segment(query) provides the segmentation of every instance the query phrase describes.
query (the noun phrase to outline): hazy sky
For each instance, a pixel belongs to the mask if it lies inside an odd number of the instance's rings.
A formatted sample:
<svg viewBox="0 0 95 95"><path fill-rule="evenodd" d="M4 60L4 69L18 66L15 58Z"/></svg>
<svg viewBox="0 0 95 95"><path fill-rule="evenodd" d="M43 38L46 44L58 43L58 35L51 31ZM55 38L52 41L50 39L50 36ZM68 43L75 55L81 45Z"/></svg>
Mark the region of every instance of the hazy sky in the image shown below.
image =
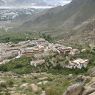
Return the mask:
<svg viewBox="0 0 95 95"><path fill-rule="evenodd" d="M0 7L25 7L38 6L49 6L50 5L54 7L55 6L60 5L64 5L70 3L71 0L0 0ZM3 3L2 4L2 2L3 2Z"/></svg>
<svg viewBox="0 0 95 95"><path fill-rule="evenodd" d="M67 3L71 0L0 0L3 1L7 4L10 3L18 2L19 4L19 2L22 3L20 2L29 3L31 4L33 2L45 2L49 4L62 4Z"/></svg>

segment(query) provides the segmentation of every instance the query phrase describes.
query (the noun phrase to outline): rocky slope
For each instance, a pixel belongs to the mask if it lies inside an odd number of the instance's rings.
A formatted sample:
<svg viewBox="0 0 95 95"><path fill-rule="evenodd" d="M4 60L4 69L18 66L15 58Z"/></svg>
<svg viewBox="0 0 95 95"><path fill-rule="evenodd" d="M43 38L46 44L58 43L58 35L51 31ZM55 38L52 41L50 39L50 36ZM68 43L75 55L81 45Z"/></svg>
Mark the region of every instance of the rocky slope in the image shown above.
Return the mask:
<svg viewBox="0 0 95 95"><path fill-rule="evenodd" d="M84 24L87 20L87 24L89 19L93 19L91 18L94 17L95 13L95 9L94 11L95 5L95 1L93 0L73 0L71 3L63 7L59 7L48 10L45 14L41 14L43 15L37 17L36 19L30 20L22 25L20 29L20 31L21 31L25 30L24 31L28 30L26 31L31 31L31 29L35 31L36 30L37 32L48 33L52 35L57 38L64 39L71 41L71 36L73 41L74 40L75 41L78 35L78 32L73 32L75 28L81 26L79 25L84 25ZM80 40L82 37L82 35L80 34L80 37L76 40ZM80 32L81 33L83 33L84 31L83 32L82 28ZM77 30L78 31L80 30L80 29L79 27Z"/></svg>

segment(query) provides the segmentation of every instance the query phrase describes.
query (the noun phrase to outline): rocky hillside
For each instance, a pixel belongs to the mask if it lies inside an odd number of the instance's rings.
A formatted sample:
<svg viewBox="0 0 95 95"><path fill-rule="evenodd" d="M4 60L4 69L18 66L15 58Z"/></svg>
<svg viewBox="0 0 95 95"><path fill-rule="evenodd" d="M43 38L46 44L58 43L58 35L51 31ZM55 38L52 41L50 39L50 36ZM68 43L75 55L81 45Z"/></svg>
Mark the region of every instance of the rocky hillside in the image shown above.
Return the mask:
<svg viewBox="0 0 95 95"><path fill-rule="evenodd" d="M13 42L5 43L0 43L0 95L95 95L95 48L89 47L91 46L84 48L76 49L59 44L55 43L50 43L46 40L41 38L40 39L30 40L25 41L21 41L18 43L11 43Z"/></svg>
<svg viewBox="0 0 95 95"><path fill-rule="evenodd" d="M43 14L40 16L39 16L35 19L27 22L22 25L22 28L20 25L20 31L24 30L24 31L28 30L26 31L31 31L31 29L35 31L36 30L38 32L47 33L51 34L55 37L59 39L59 38L61 39L65 39L70 41L72 41L68 39L71 37L74 37L71 39L75 40L74 36L75 37L77 37L78 33L78 32L73 33L72 31L74 31L77 27L81 27L80 26L80 25L84 25L85 22L89 23L88 22L89 19L92 19L93 16L94 18L95 13L95 9L94 11L95 5L95 1L93 0L73 0L71 3L63 7L57 7L49 10L44 14ZM80 34L80 37L76 40L80 40L82 37L82 35ZM84 32L82 29L81 30L80 33L82 33ZM78 30L79 32L80 28L78 28L77 32Z"/></svg>

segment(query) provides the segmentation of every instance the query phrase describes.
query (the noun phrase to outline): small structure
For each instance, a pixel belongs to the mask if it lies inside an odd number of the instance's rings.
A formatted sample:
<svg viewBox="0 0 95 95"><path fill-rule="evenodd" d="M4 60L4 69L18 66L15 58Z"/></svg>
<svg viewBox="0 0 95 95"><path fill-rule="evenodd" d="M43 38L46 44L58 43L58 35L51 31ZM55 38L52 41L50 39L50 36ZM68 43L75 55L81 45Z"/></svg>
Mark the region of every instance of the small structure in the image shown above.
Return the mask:
<svg viewBox="0 0 95 95"><path fill-rule="evenodd" d="M57 49L61 52L59 53L65 54L69 54L72 49L71 47L58 47Z"/></svg>
<svg viewBox="0 0 95 95"><path fill-rule="evenodd" d="M70 61L68 65L64 66L67 68L74 69L78 68L79 69L86 68L89 62L89 60L87 59L82 59L80 58L73 61Z"/></svg>
<svg viewBox="0 0 95 95"><path fill-rule="evenodd" d="M45 63L45 60L43 58L42 60L38 60L32 61L30 62L31 66L33 66L38 67L36 66L41 65Z"/></svg>
<svg viewBox="0 0 95 95"><path fill-rule="evenodd" d="M37 40L36 39L36 43L37 45L46 46L50 43L49 42L42 38L41 38Z"/></svg>
<svg viewBox="0 0 95 95"><path fill-rule="evenodd" d="M76 55L74 54L79 54L81 52L77 49L72 49L69 54L72 56Z"/></svg>

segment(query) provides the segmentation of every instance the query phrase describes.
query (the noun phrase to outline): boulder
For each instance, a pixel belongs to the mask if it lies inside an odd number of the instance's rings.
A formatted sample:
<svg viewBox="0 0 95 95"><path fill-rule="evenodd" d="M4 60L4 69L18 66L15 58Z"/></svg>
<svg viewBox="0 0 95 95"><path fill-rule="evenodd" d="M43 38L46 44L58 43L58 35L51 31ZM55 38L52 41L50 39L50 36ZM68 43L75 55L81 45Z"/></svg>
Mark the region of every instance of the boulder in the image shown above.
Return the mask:
<svg viewBox="0 0 95 95"><path fill-rule="evenodd" d="M91 79L91 77L89 76L78 75L78 77L76 79L77 82L82 82L86 83L90 81Z"/></svg>
<svg viewBox="0 0 95 95"><path fill-rule="evenodd" d="M10 94L13 95L26 95L26 94L14 93L15 94Z"/></svg>
<svg viewBox="0 0 95 95"><path fill-rule="evenodd" d="M49 82L47 81L41 81L43 82L39 82L36 84L41 85L45 85Z"/></svg>
<svg viewBox="0 0 95 95"><path fill-rule="evenodd" d="M45 91L42 91L41 95L46 95Z"/></svg>
<svg viewBox="0 0 95 95"><path fill-rule="evenodd" d="M30 84L30 88L31 87L33 92L35 92L35 93L39 91L39 87L35 84Z"/></svg>
<svg viewBox="0 0 95 95"><path fill-rule="evenodd" d="M88 70L88 74L93 77L95 76L95 67L92 68Z"/></svg>
<svg viewBox="0 0 95 95"><path fill-rule="evenodd" d="M82 94L83 95L88 95L95 92L95 88L89 88L85 90L84 90Z"/></svg>
<svg viewBox="0 0 95 95"><path fill-rule="evenodd" d="M95 88L95 82L90 86L93 88Z"/></svg>
<svg viewBox="0 0 95 95"><path fill-rule="evenodd" d="M73 85L68 87L66 91L63 95L81 95L82 92L84 88L82 83L75 83L77 84L73 84Z"/></svg>
<svg viewBox="0 0 95 95"><path fill-rule="evenodd" d="M88 95L95 95L95 92L92 93Z"/></svg>
<svg viewBox="0 0 95 95"><path fill-rule="evenodd" d="M82 49L81 52L86 52L87 50L86 49Z"/></svg>
<svg viewBox="0 0 95 95"><path fill-rule="evenodd" d="M48 77L43 77L38 79L41 81L46 80L48 80Z"/></svg>
<svg viewBox="0 0 95 95"><path fill-rule="evenodd" d="M73 74L69 74L68 77L68 79L72 79L73 78Z"/></svg>
<svg viewBox="0 0 95 95"><path fill-rule="evenodd" d="M20 88L28 88L29 83L28 85L28 83L25 83L21 85Z"/></svg>

